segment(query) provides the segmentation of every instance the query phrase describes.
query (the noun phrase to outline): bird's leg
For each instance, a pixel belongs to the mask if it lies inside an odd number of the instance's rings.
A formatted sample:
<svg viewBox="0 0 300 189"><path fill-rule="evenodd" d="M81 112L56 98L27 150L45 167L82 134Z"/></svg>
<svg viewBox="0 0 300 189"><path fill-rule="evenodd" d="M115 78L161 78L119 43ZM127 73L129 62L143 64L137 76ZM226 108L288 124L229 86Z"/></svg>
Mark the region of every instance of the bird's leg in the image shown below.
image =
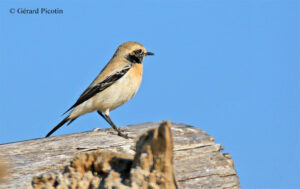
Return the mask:
<svg viewBox="0 0 300 189"><path fill-rule="evenodd" d="M97 111L99 115L105 119L110 125L112 128L118 132L118 135L127 139L128 138L127 134L122 133L119 128L115 125L109 116L110 115L105 114L107 113L103 114L102 112L98 111Z"/></svg>
<svg viewBox="0 0 300 189"><path fill-rule="evenodd" d="M127 134L125 134L122 132L121 131L118 127L117 129L117 127L113 122L109 116L110 115L105 115L110 124L113 128L114 129L118 132L118 135L127 139L129 138Z"/></svg>
<svg viewBox="0 0 300 189"><path fill-rule="evenodd" d="M114 130L118 131L118 128L114 125L115 124L111 122L106 116L106 115L99 111L97 111L100 116L106 120L104 121L107 121L111 126Z"/></svg>

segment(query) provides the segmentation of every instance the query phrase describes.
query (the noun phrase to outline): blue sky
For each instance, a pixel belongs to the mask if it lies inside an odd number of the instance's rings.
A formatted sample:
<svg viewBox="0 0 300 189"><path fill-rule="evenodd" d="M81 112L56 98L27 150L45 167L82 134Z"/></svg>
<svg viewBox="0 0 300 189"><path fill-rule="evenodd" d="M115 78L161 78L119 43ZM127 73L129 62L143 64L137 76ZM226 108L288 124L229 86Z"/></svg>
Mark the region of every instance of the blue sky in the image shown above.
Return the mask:
<svg viewBox="0 0 300 189"><path fill-rule="evenodd" d="M96 1L80 2L40 1L0 0L0 81L1 85L0 102L0 143L12 142L42 137L64 117L59 116L69 108L109 60L119 44L131 40L141 42L149 51L157 53L152 57L147 57L144 63L144 73L141 88L133 100L111 113L111 117L117 125L124 125L152 121L168 120L189 124L203 129L215 138L216 142L225 145L225 152L229 152L233 157L242 187L249 189L267 189L300 188L298 180L300 172L299 134L300 116L300 2L295 0L257 0L163 1L124 1L102 2ZM97 127L104 128L110 127L95 112L75 120L70 126L60 128L55 135L86 131ZM51 15L29 15L8 13L11 8L25 8L29 9L44 8L53 9L58 8L63 10L63 14Z"/></svg>

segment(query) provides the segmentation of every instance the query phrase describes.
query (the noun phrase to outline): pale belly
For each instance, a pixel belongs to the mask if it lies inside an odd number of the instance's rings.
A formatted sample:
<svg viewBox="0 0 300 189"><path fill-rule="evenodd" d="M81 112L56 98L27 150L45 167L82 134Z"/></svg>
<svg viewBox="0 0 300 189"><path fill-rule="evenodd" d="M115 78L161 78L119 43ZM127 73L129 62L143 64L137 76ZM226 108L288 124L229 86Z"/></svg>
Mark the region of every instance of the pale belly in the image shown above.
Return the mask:
<svg viewBox="0 0 300 189"><path fill-rule="evenodd" d="M106 111L108 109L111 111L122 105L131 99L136 93L140 86L141 80L140 78L140 80L136 82L132 82L133 80L134 79L130 78L127 74L124 76L119 80L111 86L105 90L95 96L94 101L94 102L96 109L102 112Z"/></svg>
<svg viewBox="0 0 300 189"><path fill-rule="evenodd" d="M142 77L137 77L133 78L129 77L133 74L127 74L132 70L128 70L130 71L126 74L120 79L115 83L103 91L95 95L95 96L76 107L70 114L70 118L74 118L84 114L87 113L92 112L96 110L103 112L107 110L111 111L122 105L130 100L136 93L140 86Z"/></svg>

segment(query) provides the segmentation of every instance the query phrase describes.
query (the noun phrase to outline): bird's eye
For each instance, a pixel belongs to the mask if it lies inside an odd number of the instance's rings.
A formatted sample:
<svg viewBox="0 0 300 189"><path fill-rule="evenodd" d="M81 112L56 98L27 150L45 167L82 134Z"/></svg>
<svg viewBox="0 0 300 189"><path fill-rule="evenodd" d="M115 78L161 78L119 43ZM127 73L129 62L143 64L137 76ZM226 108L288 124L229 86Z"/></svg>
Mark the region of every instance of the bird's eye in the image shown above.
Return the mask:
<svg viewBox="0 0 300 189"><path fill-rule="evenodd" d="M135 54L142 54L144 52L140 49L138 50L137 51L136 49Z"/></svg>

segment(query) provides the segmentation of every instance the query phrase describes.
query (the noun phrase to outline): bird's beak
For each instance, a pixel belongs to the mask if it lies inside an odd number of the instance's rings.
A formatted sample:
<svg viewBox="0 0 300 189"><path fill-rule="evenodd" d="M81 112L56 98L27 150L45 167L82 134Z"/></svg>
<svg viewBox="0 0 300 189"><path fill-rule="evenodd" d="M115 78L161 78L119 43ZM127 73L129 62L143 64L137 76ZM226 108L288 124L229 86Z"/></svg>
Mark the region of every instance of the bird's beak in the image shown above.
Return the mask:
<svg viewBox="0 0 300 189"><path fill-rule="evenodd" d="M151 52L147 52L146 55L146 56L149 55L153 55L155 54Z"/></svg>

